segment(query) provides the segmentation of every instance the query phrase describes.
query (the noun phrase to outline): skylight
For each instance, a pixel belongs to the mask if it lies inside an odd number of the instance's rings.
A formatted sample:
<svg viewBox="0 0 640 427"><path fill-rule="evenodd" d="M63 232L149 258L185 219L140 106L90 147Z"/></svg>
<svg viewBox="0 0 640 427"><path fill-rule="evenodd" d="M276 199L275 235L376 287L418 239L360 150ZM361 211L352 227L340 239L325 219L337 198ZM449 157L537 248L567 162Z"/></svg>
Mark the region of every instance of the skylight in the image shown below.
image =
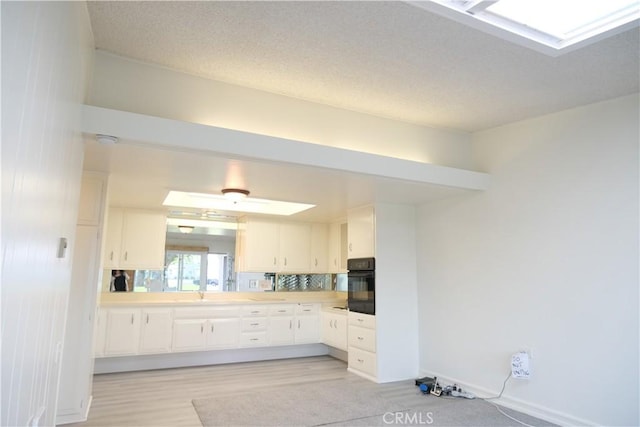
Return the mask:
<svg viewBox="0 0 640 427"><path fill-rule="evenodd" d="M640 0L433 0L431 1L413 1L409 3L466 24L478 29L553 56L572 50L621 32L638 25L640 18Z"/></svg>

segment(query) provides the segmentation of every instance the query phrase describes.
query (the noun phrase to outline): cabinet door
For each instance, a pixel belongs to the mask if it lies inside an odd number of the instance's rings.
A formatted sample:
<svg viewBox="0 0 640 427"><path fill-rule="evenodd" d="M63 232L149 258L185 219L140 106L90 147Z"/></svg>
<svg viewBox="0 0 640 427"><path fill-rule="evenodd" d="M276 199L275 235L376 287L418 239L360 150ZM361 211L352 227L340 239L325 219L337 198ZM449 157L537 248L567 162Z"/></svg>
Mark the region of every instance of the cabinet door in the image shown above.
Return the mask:
<svg viewBox="0 0 640 427"><path fill-rule="evenodd" d="M205 328L207 324L206 320L200 319L178 319L173 321L173 328L172 351L188 351L201 350L205 348L206 340Z"/></svg>
<svg viewBox="0 0 640 427"><path fill-rule="evenodd" d="M122 243L121 264L123 268L140 269L163 269L164 265L166 232L166 219L163 214L149 211L127 210L125 212L122 231Z"/></svg>
<svg viewBox="0 0 640 427"><path fill-rule="evenodd" d="M332 223L329 227L329 251L328 268L330 273L346 273L347 248L348 244L347 227L347 223Z"/></svg>
<svg viewBox="0 0 640 427"><path fill-rule="evenodd" d="M309 224L299 223L281 223L279 237L280 271L285 272L308 272L310 268L310 262L311 228Z"/></svg>
<svg viewBox="0 0 640 427"><path fill-rule="evenodd" d="M334 347L342 350L347 351L348 347L348 324L346 315L334 315L334 324L333 322L334 330Z"/></svg>
<svg viewBox="0 0 640 427"><path fill-rule="evenodd" d="M141 322L142 321L140 345L139 352L148 354L155 353L165 353L171 351L172 327L172 313L171 309L143 309Z"/></svg>
<svg viewBox="0 0 640 427"><path fill-rule="evenodd" d="M309 343L315 343L320 342L320 319L318 315L302 315L296 317L295 344Z"/></svg>
<svg viewBox="0 0 640 427"><path fill-rule="evenodd" d="M329 228L327 224L311 224L311 247L310 270L311 272L322 273L328 273L329 246L328 248L329 240Z"/></svg>
<svg viewBox="0 0 640 427"><path fill-rule="evenodd" d="M277 223L266 221L259 219L248 218L241 224L243 236L243 243L241 253L237 254L242 258L241 263L243 271L270 272L275 272L279 270L278 256L279 234L279 226Z"/></svg>
<svg viewBox="0 0 640 427"><path fill-rule="evenodd" d="M207 323L207 331L206 346L209 348L223 349L224 348L235 348L239 346L240 324L240 319L236 318L221 318L219 319L210 319Z"/></svg>
<svg viewBox="0 0 640 427"><path fill-rule="evenodd" d="M140 327L140 309L108 309L105 348L104 352L105 356L130 355L136 354L138 350Z"/></svg>
<svg viewBox="0 0 640 427"><path fill-rule="evenodd" d="M374 210L372 206L367 206L354 209L348 211L348 258L362 258L375 256L375 223Z"/></svg>
<svg viewBox="0 0 640 427"><path fill-rule="evenodd" d="M108 210L104 249L103 266L106 269L119 269L121 245L122 245L123 209L117 208L112 208Z"/></svg>
<svg viewBox="0 0 640 427"><path fill-rule="evenodd" d="M273 316L269 318L269 345L282 345L293 344L295 335L294 322L295 321L293 316Z"/></svg>

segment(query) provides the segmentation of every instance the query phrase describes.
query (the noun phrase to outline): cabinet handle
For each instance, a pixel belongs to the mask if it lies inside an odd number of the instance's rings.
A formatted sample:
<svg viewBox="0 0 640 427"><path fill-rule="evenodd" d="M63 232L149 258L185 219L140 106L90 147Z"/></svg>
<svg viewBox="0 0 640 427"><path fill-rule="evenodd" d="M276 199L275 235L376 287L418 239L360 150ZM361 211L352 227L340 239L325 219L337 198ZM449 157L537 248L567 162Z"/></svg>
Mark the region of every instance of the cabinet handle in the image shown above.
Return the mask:
<svg viewBox="0 0 640 427"><path fill-rule="evenodd" d="M276 257L272 258L274 259L273 264L275 266L277 262L277 261Z"/></svg>
<svg viewBox="0 0 640 427"><path fill-rule="evenodd" d="M352 243L349 243L348 248L351 253L352 250Z"/></svg>
<svg viewBox="0 0 640 427"><path fill-rule="evenodd" d="M253 314L257 314L261 311L255 310L250 312Z"/></svg>
<svg viewBox="0 0 640 427"><path fill-rule="evenodd" d="M114 253L112 250L110 253L110 261L113 261L113 257Z"/></svg>
<svg viewBox="0 0 640 427"><path fill-rule="evenodd" d="M203 325L201 323L201 335L203 333L203 329L204 329Z"/></svg>
<svg viewBox="0 0 640 427"><path fill-rule="evenodd" d="M249 325L254 326L259 326L259 323L252 323Z"/></svg>
<svg viewBox="0 0 640 427"><path fill-rule="evenodd" d="M290 329L292 329L292 320L290 320Z"/></svg>
<svg viewBox="0 0 640 427"><path fill-rule="evenodd" d="M125 252L124 260L127 261L128 259L128 251Z"/></svg>
<svg viewBox="0 0 640 427"><path fill-rule="evenodd" d="M211 327L211 331L213 334L214 330L214 326L212 323Z"/></svg>
<svg viewBox="0 0 640 427"><path fill-rule="evenodd" d="M298 319L298 329L300 329L300 319Z"/></svg>
<svg viewBox="0 0 640 427"><path fill-rule="evenodd" d="M287 311L285 310L278 310L279 313L284 313Z"/></svg>
<svg viewBox="0 0 640 427"><path fill-rule="evenodd" d="M357 321L362 322L365 320L361 318L357 318Z"/></svg>
<svg viewBox="0 0 640 427"><path fill-rule="evenodd" d="M256 338L251 338L250 341L257 341L260 339Z"/></svg>
<svg viewBox="0 0 640 427"><path fill-rule="evenodd" d="M284 261L284 265L287 266L287 259L285 256Z"/></svg>
<svg viewBox="0 0 640 427"><path fill-rule="evenodd" d="M356 360L360 363L363 363L365 361L362 359L358 359Z"/></svg>
<svg viewBox="0 0 640 427"><path fill-rule="evenodd" d="M147 314L146 317L146 324L150 323L149 322L149 314Z"/></svg>
<svg viewBox="0 0 640 427"><path fill-rule="evenodd" d="M131 319L131 323L133 326L134 322L134 314L132 314Z"/></svg>
<svg viewBox="0 0 640 427"><path fill-rule="evenodd" d="M359 336L356 338L361 341L364 339L363 337Z"/></svg>
<svg viewBox="0 0 640 427"><path fill-rule="evenodd" d="M315 265L317 268L318 265L318 261L316 257L315 259Z"/></svg>

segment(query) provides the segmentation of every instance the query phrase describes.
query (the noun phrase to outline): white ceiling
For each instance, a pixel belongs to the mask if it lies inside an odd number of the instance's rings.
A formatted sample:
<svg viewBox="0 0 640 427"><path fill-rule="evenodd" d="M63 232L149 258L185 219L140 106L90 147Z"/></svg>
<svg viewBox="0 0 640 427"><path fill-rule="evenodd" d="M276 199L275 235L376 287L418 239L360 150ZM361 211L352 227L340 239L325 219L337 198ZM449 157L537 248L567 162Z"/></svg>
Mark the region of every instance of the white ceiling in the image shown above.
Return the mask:
<svg viewBox="0 0 640 427"><path fill-rule="evenodd" d="M98 2L89 1L88 5L97 49L212 79L347 109L429 126L475 131L639 91L640 39L637 28L555 58L524 48L403 2L325 1L146 2L130 1Z"/></svg>
<svg viewBox="0 0 640 427"><path fill-rule="evenodd" d="M351 1L329 2L297 1L171 2L87 2L97 49L203 77L360 112L423 125L471 132L640 91L640 36L637 28L555 58L524 48L402 2L369 2ZM460 190L291 165L224 159L199 153L176 152L126 144L107 147L88 142L84 169L110 171L113 204L158 208L168 189L211 192L224 186L224 171L232 167L242 170L248 187L256 197L318 204L316 208L295 218L307 220L325 220L343 216L347 207L374 201L417 203L458 194Z"/></svg>

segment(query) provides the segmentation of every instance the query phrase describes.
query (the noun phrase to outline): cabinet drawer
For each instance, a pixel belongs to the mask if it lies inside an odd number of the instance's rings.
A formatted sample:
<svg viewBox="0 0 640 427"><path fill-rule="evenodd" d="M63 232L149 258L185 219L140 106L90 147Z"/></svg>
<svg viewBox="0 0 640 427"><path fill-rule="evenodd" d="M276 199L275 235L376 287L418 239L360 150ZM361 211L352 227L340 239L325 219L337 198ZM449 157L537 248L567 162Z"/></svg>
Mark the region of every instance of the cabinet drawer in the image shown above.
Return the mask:
<svg viewBox="0 0 640 427"><path fill-rule="evenodd" d="M263 346L267 346L267 336L266 331L262 332L248 332L240 334L240 347L250 347L254 346L258 347Z"/></svg>
<svg viewBox="0 0 640 427"><path fill-rule="evenodd" d="M267 318L246 318L242 320L242 331L262 331L266 330L267 322Z"/></svg>
<svg viewBox="0 0 640 427"><path fill-rule="evenodd" d="M377 375L376 359L376 355L372 353L362 350L356 348L350 347L348 354L348 367L362 372L373 376Z"/></svg>
<svg viewBox="0 0 640 427"><path fill-rule="evenodd" d="M349 318L349 324L371 329L375 329L375 316L371 315L353 312L349 312L348 316Z"/></svg>
<svg viewBox="0 0 640 427"><path fill-rule="evenodd" d="M296 307L292 304L285 304L281 305L275 305L269 306L269 315L272 316L292 316L294 313L294 307Z"/></svg>
<svg viewBox="0 0 640 427"><path fill-rule="evenodd" d="M256 317L260 317L267 316L268 314L268 307L263 305L261 306L246 306L242 307L242 315L246 317L251 316Z"/></svg>
<svg viewBox="0 0 640 427"><path fill-rule="evenodd" d="M319 304L311 303L301 303L296 306L296 314L299 315L314 314L318 314L319 312L320 306Z"/></svg>
<svg viewBox="0 0 640 427"><path fill-rule="evenodd" d="M348 332L348 341L349 345L364 350L375 353L376 351L376 335L375 330L356 326L350 324Z"/></svg>

